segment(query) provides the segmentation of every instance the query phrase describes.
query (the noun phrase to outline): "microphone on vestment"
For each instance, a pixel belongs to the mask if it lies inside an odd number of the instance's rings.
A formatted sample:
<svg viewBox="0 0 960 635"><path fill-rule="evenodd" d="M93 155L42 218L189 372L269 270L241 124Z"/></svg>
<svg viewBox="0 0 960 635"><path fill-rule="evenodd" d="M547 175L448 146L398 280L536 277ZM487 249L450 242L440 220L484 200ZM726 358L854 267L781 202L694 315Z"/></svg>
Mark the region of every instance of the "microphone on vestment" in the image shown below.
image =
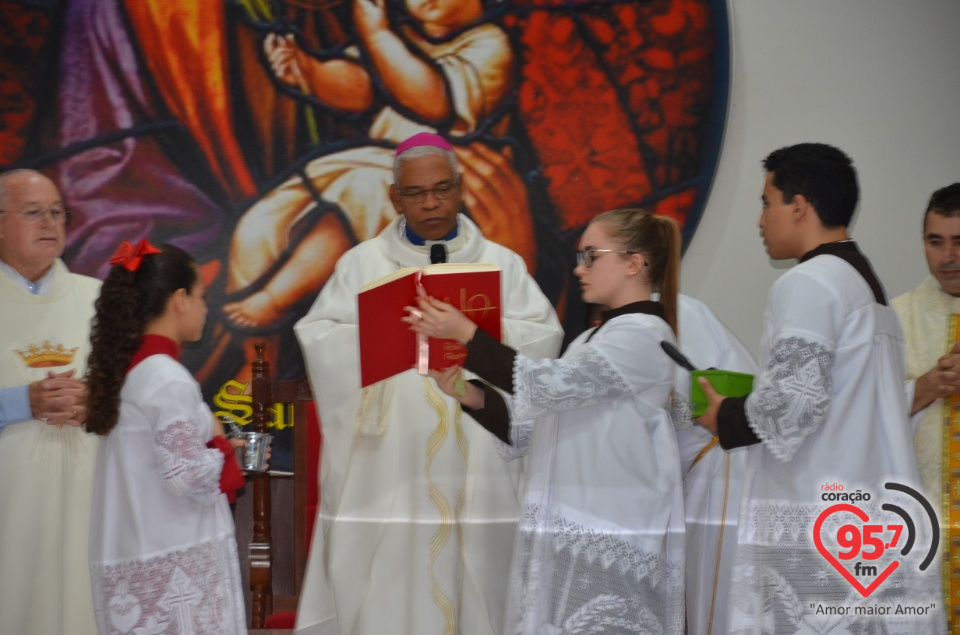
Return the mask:
<svg viewBox="0 0 960 635"><path fill-rule="evenodd" d="M430 260L431 264L439 264L447 262L447 251L445 245L441 243L435 243L431 245L430 254Z"/></svg>

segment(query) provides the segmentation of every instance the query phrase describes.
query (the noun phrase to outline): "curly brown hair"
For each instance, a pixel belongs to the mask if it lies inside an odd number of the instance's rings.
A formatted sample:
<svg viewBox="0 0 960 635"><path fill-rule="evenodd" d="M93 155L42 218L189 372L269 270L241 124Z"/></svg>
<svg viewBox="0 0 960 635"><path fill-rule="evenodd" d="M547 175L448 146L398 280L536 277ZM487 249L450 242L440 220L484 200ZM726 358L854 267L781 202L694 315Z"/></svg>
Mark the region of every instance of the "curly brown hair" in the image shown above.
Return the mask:
<svg viewBox="0 0 960 635"><path fill-rule="evenodd" d="M137 271L131 272L121 265L114 265L103 283L100 295L95 304L96 313L92 324L91 335L92 350L88 360L86 378L88 394L86 430L101 435L107 435L117 425L120 403L120 394L132 356L138 348L147 324L164 313L170 297L180 288L191 291L199 276L196 263L190 255L175 246L160 244L161 254L146 255Z"/></svg>

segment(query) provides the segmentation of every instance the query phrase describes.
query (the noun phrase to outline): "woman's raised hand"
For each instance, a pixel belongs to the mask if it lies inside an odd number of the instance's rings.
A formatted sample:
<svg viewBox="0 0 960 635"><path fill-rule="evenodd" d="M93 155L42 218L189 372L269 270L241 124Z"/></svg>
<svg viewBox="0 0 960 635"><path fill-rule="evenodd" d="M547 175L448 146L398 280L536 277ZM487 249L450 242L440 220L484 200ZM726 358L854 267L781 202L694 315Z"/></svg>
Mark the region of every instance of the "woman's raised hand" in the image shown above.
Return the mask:
<svg viewBox="0 0 960 635"><path fill-rule="evenodd" d="M408 315L402 318L416 332L439 339L453 339L465 344L472 340L478 326L452 305L428 296L419 296L417 300L417 307L405 306Z"/></svg>

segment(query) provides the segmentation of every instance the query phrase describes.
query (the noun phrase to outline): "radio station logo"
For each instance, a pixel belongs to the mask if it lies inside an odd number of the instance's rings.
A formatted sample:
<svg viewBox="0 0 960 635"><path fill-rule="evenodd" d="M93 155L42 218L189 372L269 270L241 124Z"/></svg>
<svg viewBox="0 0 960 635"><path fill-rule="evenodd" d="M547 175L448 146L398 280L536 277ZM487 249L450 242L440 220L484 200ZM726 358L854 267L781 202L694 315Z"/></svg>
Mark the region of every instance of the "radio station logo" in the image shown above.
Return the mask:
<svg viewBox="0 0 960 635"><path fill-rule="evenodd" d="M829 502L839 501L823 510L816 520L813 531L813 539L819 553L865 598L877 590L892 573L902 566L918 566L920 571L926 571L935 558L939 545L939 524L933 508L923 495L907 485L888 481L885 485L886 490L905 494L915 499L925 514L917 513L918 518L901 507L891 503L884 503L878 507L869 491L844 492L842 484L834 483L821 485L822 500ZM918 536L929 537L929 544L918 544ZM922 531L928 524L930 532Z"/></svg>

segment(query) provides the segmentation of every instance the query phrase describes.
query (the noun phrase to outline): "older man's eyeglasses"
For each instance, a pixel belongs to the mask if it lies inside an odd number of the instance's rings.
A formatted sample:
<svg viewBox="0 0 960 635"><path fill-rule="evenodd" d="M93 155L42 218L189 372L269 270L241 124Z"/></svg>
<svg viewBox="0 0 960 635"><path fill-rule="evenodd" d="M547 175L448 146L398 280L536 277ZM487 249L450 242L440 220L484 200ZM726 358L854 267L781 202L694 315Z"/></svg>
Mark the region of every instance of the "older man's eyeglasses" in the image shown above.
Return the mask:
<svg viewBox="0 0 960 635"><path fill-rule="evenodd" d="M459 184L459 180L449 183L445 183L432 188L412 188L404 190L400 190L400 194L409 202L415 204L423 202L428 194L432 192L437 199L444 200L452 198L456 195Z"/></svg>
<svg viewBox="0 0 960 635"><path fill-rule="evenodd" d="M617 250L607 249L587 248L589 249L580 250L576 252L577 265L583 265L587 268L590 268L600 255L607 253L632 254L637 252L629 250Z"/></svg>
<svg viewBox="0 0 960 635"><path fill-rule="evenodd" d="M19 215L24 221L27 224L33 225L38 224L48 217L53 224L64 224L70 219L70 211L60 207L53 207L48 209L32 208L24 211L12 212L5 210L0 210L0 213L9 213Z"/></svg>

